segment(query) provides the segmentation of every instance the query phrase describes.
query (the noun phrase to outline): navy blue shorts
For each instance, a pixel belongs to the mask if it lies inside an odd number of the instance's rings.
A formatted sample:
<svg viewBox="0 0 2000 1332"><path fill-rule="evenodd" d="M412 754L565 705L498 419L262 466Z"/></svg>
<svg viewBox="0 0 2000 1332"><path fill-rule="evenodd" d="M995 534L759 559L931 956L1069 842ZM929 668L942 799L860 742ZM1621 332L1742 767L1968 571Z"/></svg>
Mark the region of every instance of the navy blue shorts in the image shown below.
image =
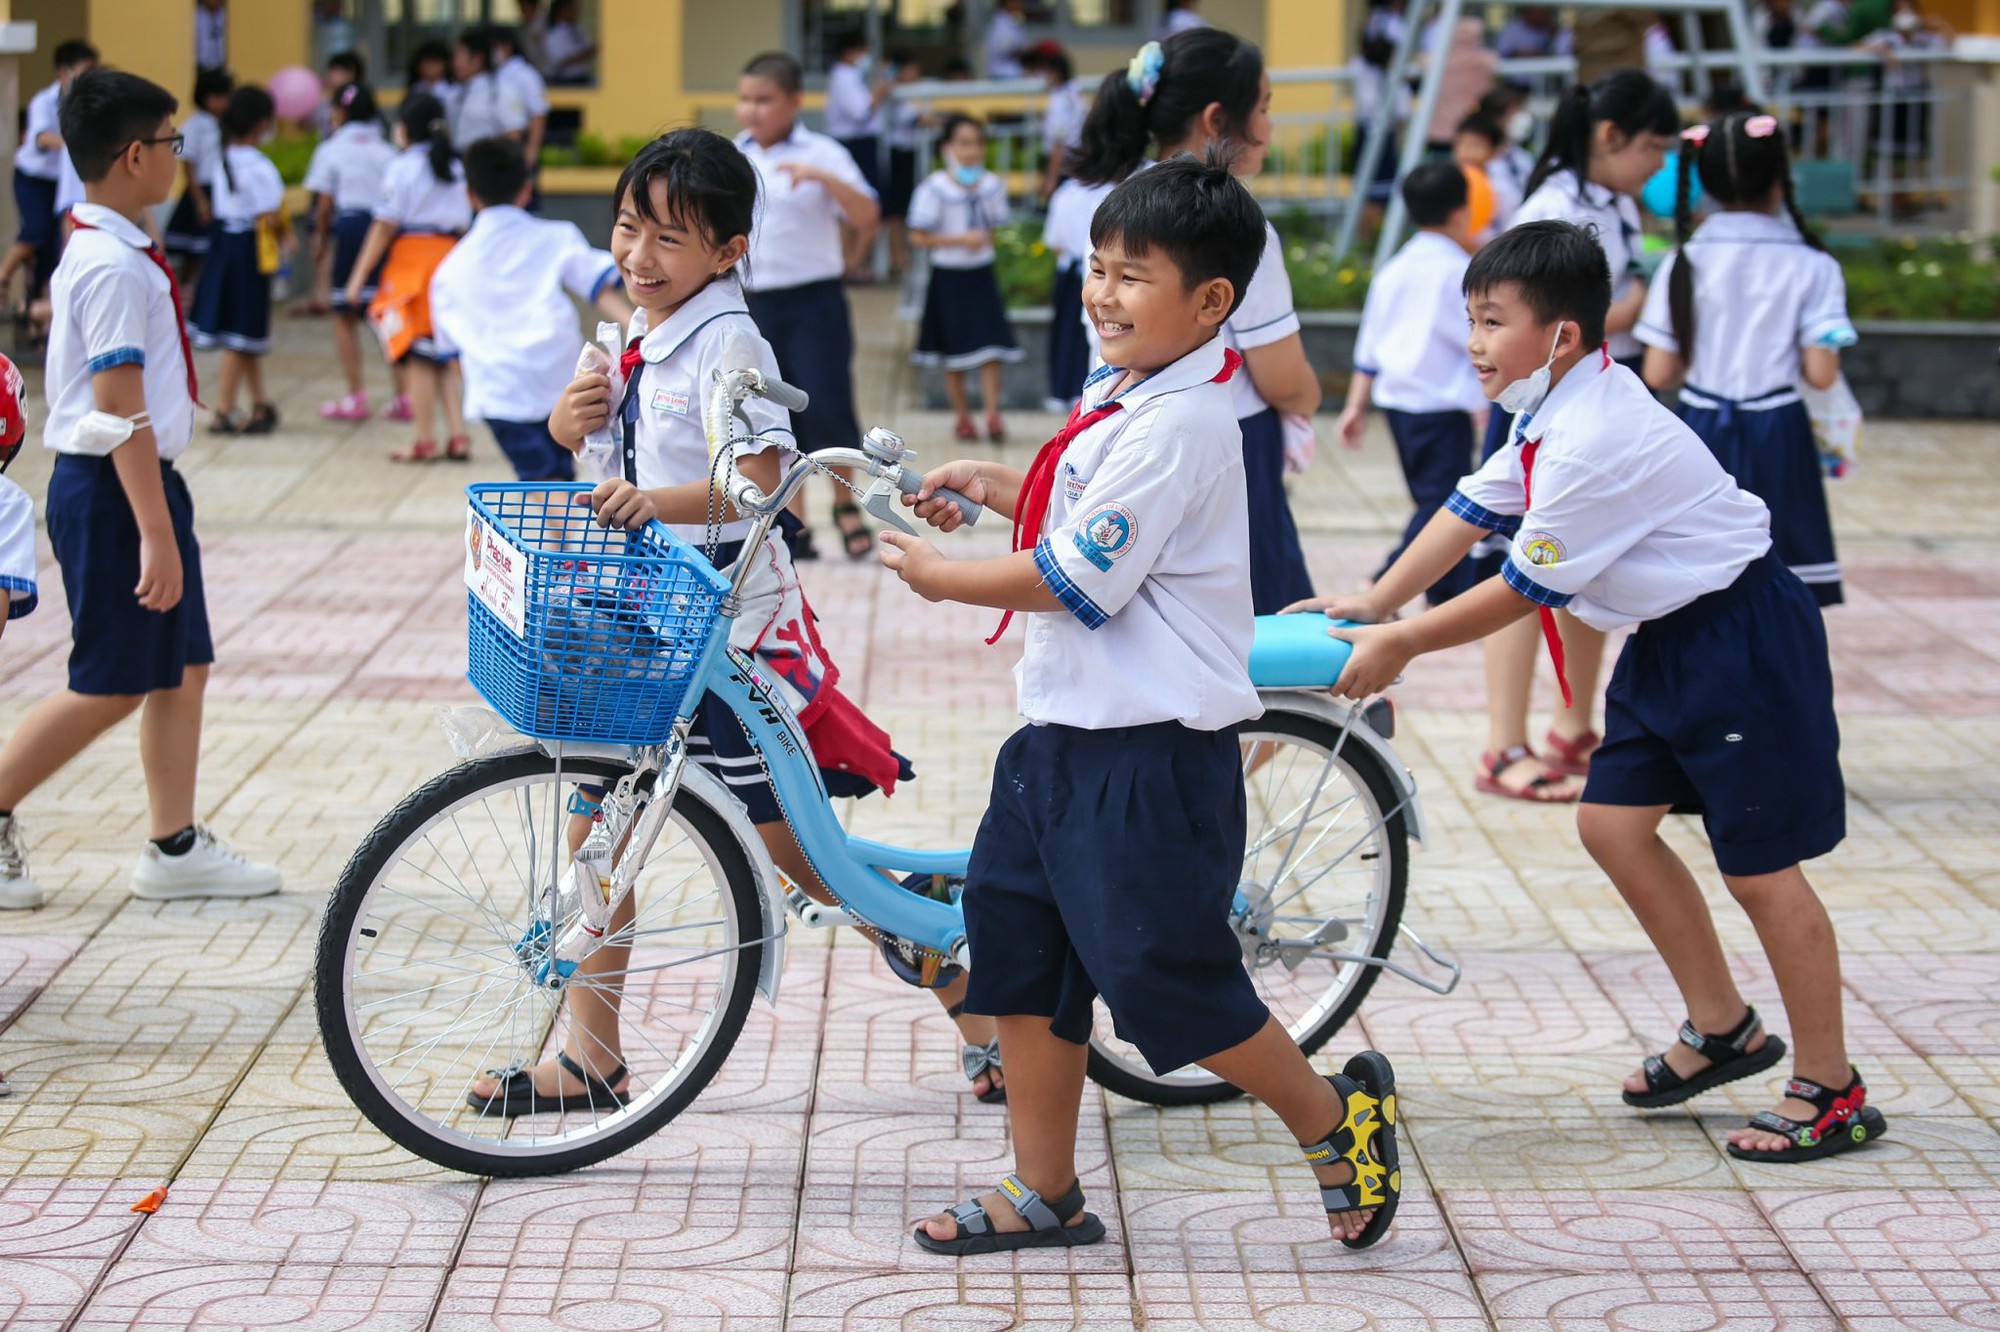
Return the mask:
<svg viewBox="0 0 2000 1332"><path fill-rule="evenodd" d="M136 521L111 459L62 454L57 457L49 483L46 509L49 538L62 575L72 625L73 645L69 663L69 688L78 694L133 696L182 686L184 668L214 662L192 501L184 479L169 463L161 464L166 501L183 565L183 595L176 607L163 613L141 608L133 592L140 578L140 540Z"/></svg>
<svg viewBox="0 0 2000 1332"><path fill-rule="evenodd" d="M1702 814L1719 869L1730 876L1750 876L1780 871L1830 851L1845 837L1845 801L1827 641L1821 612L1811 593L1773 552L1749 565L1734 583L1638 629L1619 656L1606 696L1603 744L1592 756L1583 802L1619 806L1672 806L1677 812Z"/></svg>
<svg viewBox="0 0 2000 1332"><path fill-rule="evenodd" d="M520 481L572 481L575 476L573 454L554 440L545 420L519 421L489 419L485 422L501 450L513 465Z"/></svg>
<svg viewBox="0 0 2000 1332"><path fill-rule="evenodd" d="M1090 367L1091 351L1087 331L1081 319L1083 275L1082 265L1078 263L1073 267L1058 267L1053 283L1049 335L1049 398L1063 402L1065 411L1079 399Z"/></svg>
<svg viewBox="0 0 2000 1332"><path fill-rule="evenodd" d="M1250 571L1254 614L1276 614L1289 604L1313 596L1313 588L1285 487L1283 429L1277 409L1270 408L1240 420L1248 502Z"/></svg>
<svg viewBox="0 0 2000 1332"><path fill-rule="evenodd" d="M1270 1016L1249 979L1228 915L1242 870L1247 812L1236 728L1208 732L1162 723L1100 730L1029 724L1010 737L997 756L990 802L975 839L962 903L974 961L965 1008L980 1015L1048 1017L1053 1034L1080 1045L1090 1038L1093 999L1102 993L1121 1038L1136 1046L1156 1071L1166 1072L1232 1048L1259 1032Z"/></svg>
<svg viewBox="0 0 2000 1332"><path fill-rule="evenodd" d="M1791 399L1771 407L1747 407L1691 388L1683 392L1678 411L1683 421L1700 437L1739 486L1763 500L1771 512L1771 533L1778 555L1807 586L1821 607L1843 602L1843 588L1825 490L1824 475L1807 410L1794 391L1784 390L1762 397Z"/></svg>
<svg viewBox="0 0 2000 1332"><path fill-rule="evenodd" d="M881 155L881 140L879 135L869 135L855 138L837 140L850 154L870 188L879 199L883 191Z"/></svg>
<svg viewBox="0 0 2000 1332"><path fill-rule="evenodd" d="M1376 579L1394 563L1441 508L1461 479L1473 469L1474 434L1471 414L1458 411L1415 413L1387 409L1383 410L1396 446L1408 489L1415 507L1399 544L1384 561ZM1468 590L1478 582L1479 565L1468 556L1425 591L1428 602L1434 606Z"/></svg>
<svg viewBox="0 0 2000 1332"><path fill-rule="evenodd" d="M337 212L332 219L331 307L339 312L363 315L377 294L380 274L386 255L365 279L358 305L351 305L346 298L345 288L363 249L374 219L369 211L356 209Z"/></svg>
<svg viewBox="0 0 2000 1332"><path fill-rule="evenodd" d="M270 348L271 279L258 268L258 243L255 231L228 231L218 225L211 230L211 244L198 281L190 318L193 346L203 349L221 348L252 355L266 355Z"/></svg>
<svg viewBox="0 0 2000 1332"><path fill-rule="evenodd" d="M860 432L854 405L852 378L854 342L850 311L843 287L837 279L778 290L746 293L746 305L763 336L771 345L783 379L808 393L811 401L806 411L793 415L793 428L800 450L808 453L827 447L859 448Z"/></svg>
<svg viewBox="0 0 2000 1332"><path fill-rule="evenodd" d="M35 251L35 269L32 275L32 291L39 293L53 274L60 252L60 225L55 213L57 182L17 170L13 174L13 192L19 219L18 242L29 245Z"/></svg>

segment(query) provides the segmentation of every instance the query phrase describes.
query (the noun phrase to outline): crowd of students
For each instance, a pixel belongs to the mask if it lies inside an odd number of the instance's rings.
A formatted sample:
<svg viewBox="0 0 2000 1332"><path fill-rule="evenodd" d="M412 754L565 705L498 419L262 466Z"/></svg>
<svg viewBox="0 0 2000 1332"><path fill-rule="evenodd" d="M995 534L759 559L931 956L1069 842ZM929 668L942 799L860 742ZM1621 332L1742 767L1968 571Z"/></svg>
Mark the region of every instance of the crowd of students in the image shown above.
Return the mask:
<svg viewBox="0 0 2000 1332"><path fill-rule="evenodd" d="M1580 799L1579 836L1650 934L1688 1003L1680 1041L1626 1080L1627 1104L1661 1107L1775 1066L1786 1054L1733 981L1693 874L1656 834L1669 810L1701 808L1718 868L1764 940L1798 1045L1784 1096L1730 1139L1733 1154L1786 1162L1852 1149L1885 1129L1844 1049L1837 945L1801 864L1841 841L1845 809L1821 608L1840 595L1816 459L1796 383L1829 383L1851 339L1838 272L1791 205L1785 134L1748 106L1683 131L1672 97L1640 70L1617 70L1565 96L1519 196L1475 227L1469 169L1441 159L1400 183L1419 232L1374 281L1339 436L1358 443L1370 403L1386 411L1419 515L1368 589L1315 598L1284 491L1287 422L1320 406L1275 232L1248 189L1271 139L1270 78L1253 43L1191 22L1102 79L1049 203L1064 319L1080 325L1087 363L1064 426L1021 472L985 454L934 468L908 503L943 531L964 520L946 487L1013 521L1008 554L968 560L894 532L877 540L845 497L830 512L850 556L871 554L919 594L1025 618L1018 731L1002 748L962 899L979 969L935 991L962 1033L973 1092L1008 1104L1017 1166L999 1188L918 1226L915 1243L954 1255L1098 1241L1073 1162L1093 999L1158 1069L1198 1062L1265 1101L1301 1142L1336 1239L1365 1248L1389 1229L1401 1194L1394 1068L1369 1050L1322 1078L1255 996L1227 919L1246 829L1236 728L1260 711L1246 665L1257 613L1323 611L1354 647L1336 693L1376 693L1420 653L1485 640L1496 709L1512 708L1546 647L1567 707L1547 747L1580 781L1545 770L1508 713L1482 766L1481 788L1537 800ZM386 144L364 78L335 89L313 182L347 367L363 308L402 377L418 432L403 461L466 457L465 415L484 420L523 478L585 477L606 526L666 522L721 563L756 562L731 639L768 660L836 794L894 790L911 766L840 690L794 567L810 528L744 550L751 523L714 495L700 404L732 345L812 395L802 415L754 402L744 471L767 489L797 454L857 445L848 246L881 219L880 192L847 146L801 125L801 67L778 52L751 60L738 80L738 136L674 129L624 168L605 242L536 216L527 128L498 116L502 43L479 31L460 39L454 103L413 89ZM84 192L52 283L44 443L58 454L45 511L74 626L67 688L36 704L0 751L0 907L40 905L14 809L109 726L138 709L152 827L132 879L141 898L247 897L278 891L278 872L231 852L193 818L202 693L214 653L182 455L196 430L195 344L225 349L212 430L274 427L256 361L267 345L277 174L254 146L274 114L262 89L201 84L205 167L190 222L208 221L192 305L146 228L183 173L174 96L130 73L86 69L63 84L57 129ZM989 439L1001 435L992 367L1018 354L999 303L990 242L1007 202L973 118L942 123L939 168L911 185L907 235L937 261L915 354L954 374L959 437L977 439L962 375L982 369ZM586 959L562 1050L467 1089L479 1114L536 1114L628 1096L614 997L625 956L614 944ZM689 747L744 803L777 864L808 894L823 895L737 722L708 708ZM1678 250L1650 284L1637 272L1632 197L1678 143ZM9 615L34 608L32 528L12 487L0 486L0 592ZM1462 119L1444 151L1511 162L1513 111L1504 91ZM615 363L579 361L578 298L622 325ZM1632 624L1597 736L1590 724L1604 633ZM364 417L365 390L354 372L328 415ZM587 788L568 831L579 846L593 820ZM1691 190L1697 172L1713 211L1697 225ZM1678 415L1649 390L1679 388Z"/></svg>

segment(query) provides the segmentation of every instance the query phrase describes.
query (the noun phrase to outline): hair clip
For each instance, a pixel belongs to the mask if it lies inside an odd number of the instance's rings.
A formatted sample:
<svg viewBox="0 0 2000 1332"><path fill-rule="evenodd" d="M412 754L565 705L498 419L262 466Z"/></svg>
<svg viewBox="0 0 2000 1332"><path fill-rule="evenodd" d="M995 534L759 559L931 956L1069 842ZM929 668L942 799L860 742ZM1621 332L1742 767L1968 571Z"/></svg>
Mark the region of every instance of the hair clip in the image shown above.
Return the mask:
<svg viewBox="0 0 2000 1332"><path fill-rule="evenodd" d="M1778 130L1778 120L1773 116L1766 114L1751 117L1744 123L1743 130L1747 137L1757 139L1769 137Z"/></svg>
<svg viewBox="0 0 2000 1332"><path fill-rule="evenodd" d="M1157 90L1164 64L1164 54L1159 41L1147 41L1127 64L1126 85L1136 95L1141 107L1147 106Z"/></svg>
<svg viewBox="0 0 2000 1332"><path fill-rule="evenodd" d="M1682 131L1681 138L1689 143L1699 146L1704 143L1710 132L1710 127L1706 122L1688 127Z"/></svg>

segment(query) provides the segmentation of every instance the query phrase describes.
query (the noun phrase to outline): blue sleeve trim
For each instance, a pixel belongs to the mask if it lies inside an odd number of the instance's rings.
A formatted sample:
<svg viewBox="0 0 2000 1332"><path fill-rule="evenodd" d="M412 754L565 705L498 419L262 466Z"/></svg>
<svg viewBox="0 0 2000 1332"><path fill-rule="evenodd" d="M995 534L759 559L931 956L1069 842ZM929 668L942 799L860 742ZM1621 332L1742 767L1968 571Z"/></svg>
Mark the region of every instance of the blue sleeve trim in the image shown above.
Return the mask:
<svg viewBox="0 0 2000 1332"><path fill-rule="evenodd" d="M608 266L592 288L589 298L593 302L597 300L606 287L619 279L617 265Z"/></svg>
<svg viewBox="0 0 2000 1332"><path fill-rule="evenodd" d="M1238 336L1260 331L1288 320L1296 320L1298 317L1296 309L1288 309L1281 314L1252 326L1237 328L1233 330Z"/></svg>
<svg viewBox="0 0 2000 1332"><path fill-rule="evenodd" d="M143 349L136 347L122 347L92 357L87 364L88 373L94 374L127 364L135 364L143 367L145 363L145 354Z"/></svg>
<svg viewBox="0 0 2000 1332"><path fill-rule="evenodd" d="M1109 376L1123 372L1121 367L1114 366L1107 363L1089 374L1084 382L1084 387L1089 388L1102 381Z"/></svg>
<svg viewBox="0 0 2000 1332"><path fill-rule="evenodd" d="M1045 584L1064 606L1088 629L1095 630L1108 621L1109 616L1079 587L1072 581L1056 559L1051 543L1046 536L1039 540L1034 552L1036 566Z"/></svg>
<svg viewBox="0 0 2000 1332"><path fill-rule="evenodd" d="M1371 378L1375 377L1379 377L1380 372L1378 367L1361 364L1358 362L1353 365L1353 372L1369 375Z"/></svg>
<svg viewBox="0 0 2000 1332"><path fill-rule="evenodd" d="M1448 498L1445 505L1446 510L1454 516L1483 529L1511 536L1520 529L1520 517L1497 514L1470 500L1462 491L1454 490Z"/></svg>
<svg viewBox="0 0 2000 1332"><path fill-rule="evenodd" d="M1510 556L1503 562L1501 573L1508 586L1522 596L1540 606L1554 609L1564 607L1573 599L1571 594L1555 592L1540 585L1523 572Z"/></svg>
<svg viewBox="0 0 2000 1332"><path fill-rule="evenodd" d="M38 606L38 586L33 580L0 575L0 590L14 595L10 601L8 616L9 620L25 617Z"/></svg>

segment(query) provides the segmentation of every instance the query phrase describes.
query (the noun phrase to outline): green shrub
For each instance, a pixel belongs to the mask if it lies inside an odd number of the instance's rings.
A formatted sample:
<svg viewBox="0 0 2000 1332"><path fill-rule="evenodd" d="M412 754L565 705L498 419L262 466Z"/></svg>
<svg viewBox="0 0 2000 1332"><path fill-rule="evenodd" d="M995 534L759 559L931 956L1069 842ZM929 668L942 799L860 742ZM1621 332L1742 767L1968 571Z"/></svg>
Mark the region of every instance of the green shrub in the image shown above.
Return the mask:
<svg viewBox="0 0 2000 1332"><path fill-rule="evenodd" d="M319 142L319 136L309 132L296 132L282 135L263 145L261 150L278 169L282 180L287 186L301 184L305 179L312 155Z"/></svg>
<svg viewBox="0 0 2000 1332"><path fill-rule="evenodd" d="M1039 222L1017 222L998 229L994 235L996 273L1005 303L1010 308L1045 306L1050 302L1056 263L1055 256L1043 241Z"/></svg>

